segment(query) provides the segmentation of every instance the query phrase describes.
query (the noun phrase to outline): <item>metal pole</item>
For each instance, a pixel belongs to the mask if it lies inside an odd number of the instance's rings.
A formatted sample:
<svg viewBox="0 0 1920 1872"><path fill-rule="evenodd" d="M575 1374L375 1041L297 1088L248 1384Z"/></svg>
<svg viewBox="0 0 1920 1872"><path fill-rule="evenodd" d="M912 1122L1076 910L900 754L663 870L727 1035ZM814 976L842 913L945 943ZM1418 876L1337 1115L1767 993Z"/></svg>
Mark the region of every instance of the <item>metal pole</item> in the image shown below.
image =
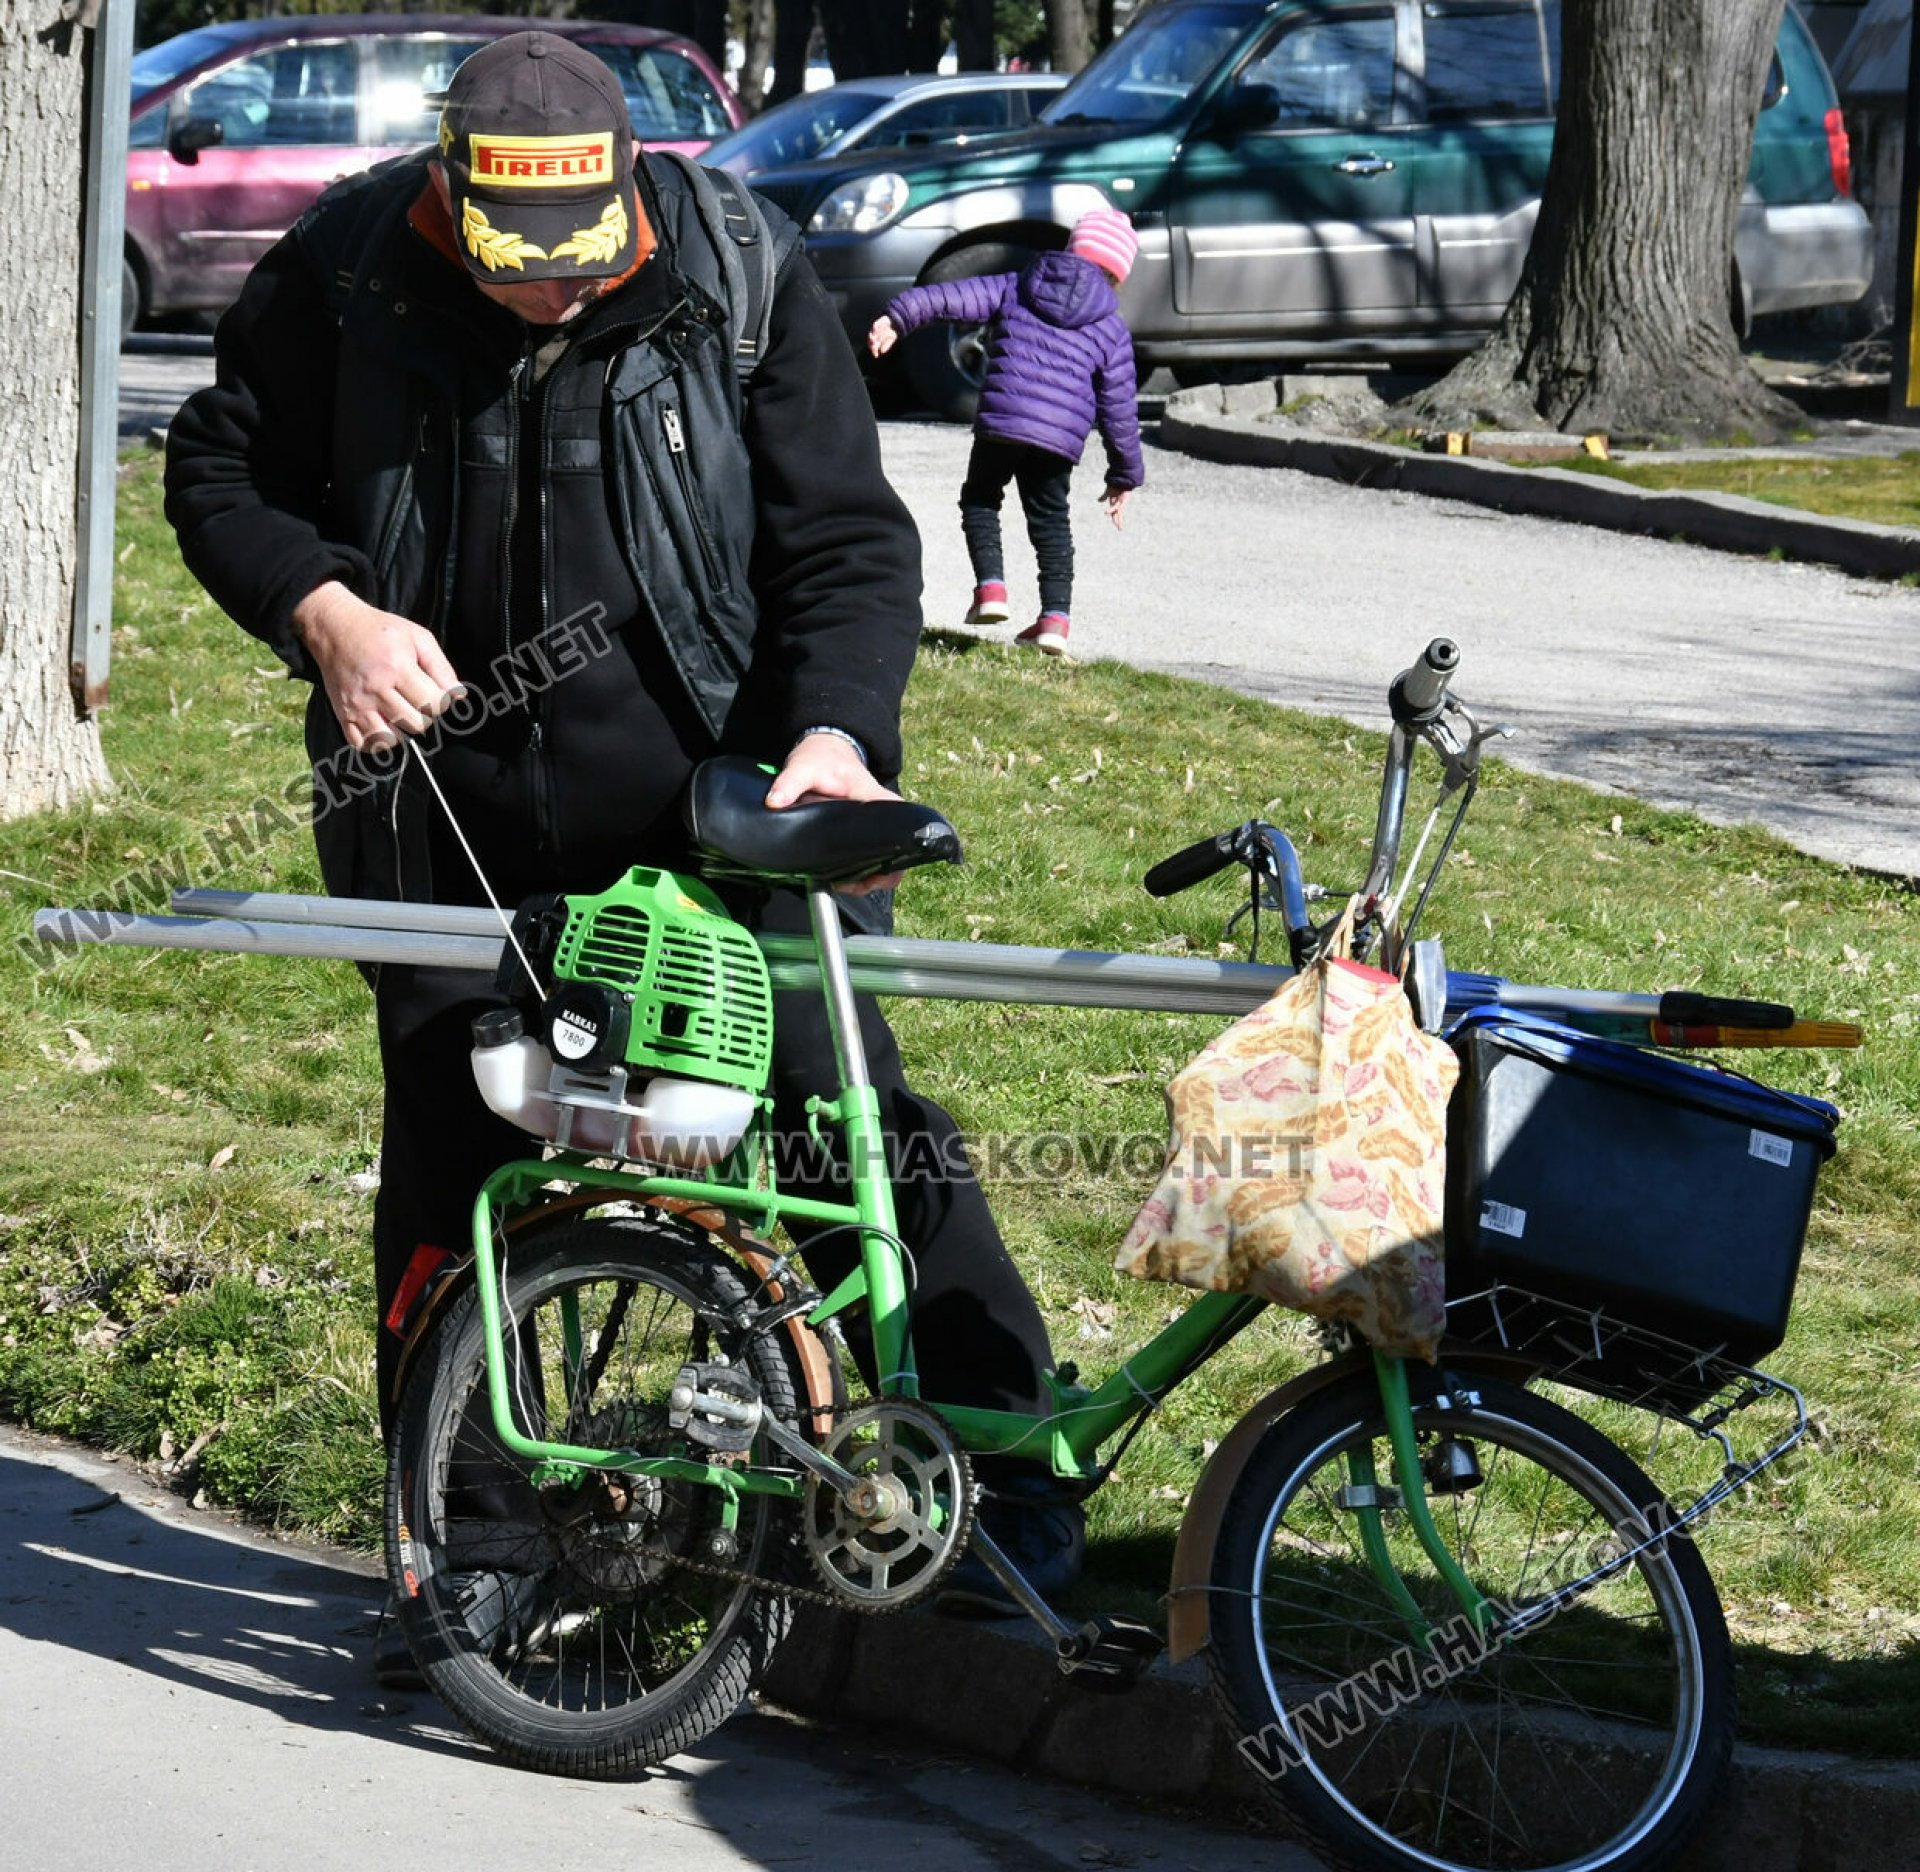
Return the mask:
<svg viewBox="0 0 1920 1872"><path fill-rule="evenodd" d="M34 939L49 945L100 945L230 952L464 969L491 974L498 966L502 945L500 938L465 937L427 932L217 919L190 919L96 910L50 909L37 912L32 923Z"/></svg>
<svg viewBox="0 0 1920 1872"><path fill-rule="evenodd" d="M88 48L86 162L84 182L81 356L81 412L77 482L77 564L70 641L70 681L76 709L88 716L105 700L110 660L123 256L132 51L136 0L103 0Z"/></svg>
<svg viewBox="0 0 1920 1872"><path fill-rule="evenodd" d="M914 938L853 936L844 943L856 991L888 995L1178 1012L1238 1014L1259 1006L1294 972L1290 968L1198 958L1135 955ZM172 892L173 909L193 916L327 923L345 927L429 930L458 936L499 936L499 921L490 909L183 887ZM802 935L757 934L777 988L819 986L811 941Z"/></svg>

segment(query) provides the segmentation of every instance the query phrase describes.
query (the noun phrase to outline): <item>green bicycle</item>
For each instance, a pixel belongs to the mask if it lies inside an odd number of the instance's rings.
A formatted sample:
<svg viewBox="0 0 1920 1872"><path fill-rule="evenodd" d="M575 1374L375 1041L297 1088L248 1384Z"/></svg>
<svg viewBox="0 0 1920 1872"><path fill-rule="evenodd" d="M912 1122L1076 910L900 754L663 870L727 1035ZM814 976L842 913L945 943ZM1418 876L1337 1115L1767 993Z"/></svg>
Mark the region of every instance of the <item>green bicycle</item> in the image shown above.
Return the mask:
<svg viewBox="0 0 1920 1872"><path fill-rule="evenodd" d="M771 1028L767 953L696 880L638 870L603 895L523 905L512 938L519 1006L476 1023L476 1066L489 1100L553 1148L496 1172L474 1201L471 1265L447 1275L417 1313L387 1488L388 1567L414 1654L446 1707L507 1760L538 1770L606 1778L641 1771L714 1731L762 1676L801 1598L874 1615L925 1602L971 1550L1051 1637L1062 1672L1094 1688L1125 1688L1160 1650L1204 1655L1243 1755L1302 1825L1342 1863L1395 1868L1631 1868L1666 1862L1704 1817L1732 1743L1729 1637L1692 1526L1798 1439L1807 1424L1797 1393L1710 1346L1500 1282L1458 1296L1464 1328L1428 1369L1348 1343L1262 1400L1220 1444L1194 1490L1177 1544L1167 1635L1131 1618L1067 1619L1038 1596L978 1522L975 1459L992 1451L1044 1462L1065 1499L1092 1492L1139 1419L1265 1310L1245 1294L1201 1294L1104 1378L1053 1373L1044 1415L965 1408L923 1393L913 1350L910 1245L900 1240L832 882L959 855L952 829L932 810L903 802L764 810L765 772L718 760L697 775L689 821L717 869L806 887L813 937L782 939L817 972L832 1020L839 1090L812 1108L851 1169L846 1203L787 1196L768 1169L764 1089ZM1448 684L1458 653L1440 639L1398 680L1374 860L1358 906L1363 940L1384 939L1412 755L1429 745L1463 814L1485 737ZM1652 1410L1726 1450L1713 1484L1680 1509L1593 1424L1528 1386L1542 1375ZM1303 964L1321 940L1290 844L1253 824L1175 856L1148 878L1161 894L1241 861ZM858 1235L859 1266L825 1295L769 1239L789 1220ZM1747 1404L1786 1401L1789 1429L1736 1460L1726 1426ZM1420 944L1409 976L1423 1020L1438 1027L1450 990L1443 963ZM859 1318L880 1383L850 1396L844 1323Z"/></svg>

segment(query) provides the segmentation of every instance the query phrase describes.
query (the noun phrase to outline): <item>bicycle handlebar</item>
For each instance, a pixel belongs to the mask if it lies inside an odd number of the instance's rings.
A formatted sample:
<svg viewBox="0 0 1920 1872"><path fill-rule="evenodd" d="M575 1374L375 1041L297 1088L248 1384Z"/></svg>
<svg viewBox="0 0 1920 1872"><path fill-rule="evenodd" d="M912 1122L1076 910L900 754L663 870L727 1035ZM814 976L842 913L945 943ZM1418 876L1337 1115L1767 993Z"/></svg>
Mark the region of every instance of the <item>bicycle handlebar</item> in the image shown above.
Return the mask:
<svg viewBox="0 0 1920 1872"><path fill-rule="evenodd" d="M1218 873L1233 864L1241 855L1240 832L1238 828L1192 844L1156 863L1143 877L1144 888L1155 897L1165 898Z"/></svg>
<svg viewBox="0 0 1920 1872"><path fill-rule="evenodd" d="M1429 721L1438 715L1446 702L1448 681L1459 665L1460 651L1454 640L1440 637L1431 641L1417 662L1394 679L1389 691L1389 702L1395 722L1414 723Z"/></svg>

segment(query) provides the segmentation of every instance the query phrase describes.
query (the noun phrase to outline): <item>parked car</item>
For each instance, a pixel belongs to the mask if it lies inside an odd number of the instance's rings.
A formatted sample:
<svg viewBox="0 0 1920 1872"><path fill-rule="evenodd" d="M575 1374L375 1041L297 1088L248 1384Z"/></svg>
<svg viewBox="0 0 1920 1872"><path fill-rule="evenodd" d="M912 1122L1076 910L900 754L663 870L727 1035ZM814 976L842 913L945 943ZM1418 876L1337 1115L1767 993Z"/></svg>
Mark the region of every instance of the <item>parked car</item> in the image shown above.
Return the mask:
<svg viewBox="0 0 1920 1872"><path fill-rule="evenodd" d="M743 178L765 169L880 147L921 146L1028 128L1035 112L1068 82L1065 74L1027 73L907 74L854 80L786 99L711 147L704 160Z"/></svg>
<svg viewBox="0 0 1920 1872"><path fill-rule="evenodd" d="M805 226L809 252L859 351L869 323L902 287L1015 267L1036 250L1058 246L1085 210L1112 205L1133 215L1142 249L1121 296L1142 364L1197 372L1223 363L1337 356L1460 356L1497 321L1520 275L1549 161L1560 77L1558 0L1165 0L1147 9L1043 111L1033 131L969 145L829 158L755 175L752 185ZM1738 317L1858 299L1870 280L1869 223L1849 194L1847 143L1831 80L1804 23L1790 4L1782 23L1739 217L1732 288ZM956 417L970 409L980 369L979 333L938 325L916 333L896 350L925 402Z"/></svg>
<svg viewBox="0 0 1920 1872"><path fill-rule="evenodd" d="M129 328L138 317L223 307L233 299L251 266L329 183L392 154L433 141L439 98L457 65L492 38L528 29L526 20L416 14L248 19L198 28L141 52L134 58L122 320ZM742 122L742 109L705 53L693 42L663 32L601 23L541 21L541 29L566 34L591 48L619 75L636 135L647 145L698 153Z"/></svg>

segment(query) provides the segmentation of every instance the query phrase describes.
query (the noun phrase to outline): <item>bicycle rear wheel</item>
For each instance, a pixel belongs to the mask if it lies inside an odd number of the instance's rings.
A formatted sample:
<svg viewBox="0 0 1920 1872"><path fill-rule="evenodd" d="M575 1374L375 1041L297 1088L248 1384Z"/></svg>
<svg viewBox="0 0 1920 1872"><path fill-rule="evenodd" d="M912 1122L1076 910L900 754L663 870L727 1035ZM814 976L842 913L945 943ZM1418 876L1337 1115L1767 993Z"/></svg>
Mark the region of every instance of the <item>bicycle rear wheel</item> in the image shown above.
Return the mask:
<svg viewBox="0 0 1920 1872"><path fill-rule="evenodd" d="M1293 1815L1341 1864L1438 1872L1594 1872L1660 1865L1702 1819L1730 1753L1733 1724L1732 1658L1723 1619L1705 1563L1683 1535L1604 1572L1645 1531L1661 1500L1656 1486L1602 1435L1550 1401L1487 1377L1470 1381L1481 1402L1467 1409L1414 1404L1430 1509L1449 1550L1497 1609L1494 1642L1480 1640L1400 1510L1377 1386L1363 1377L1343 1383L1276 1423L1251 1458L1225 1511L1213 1573L1211 1670L1244 1756ZM1377 1504L1380 1539L1411 1600L1398 1602L1364 1551L1368 1506ZM1513 1630L1514 1617L1559 1595L1565 1599L1543 1622Z"/></svg>
<svg viewBox="0 0 1920 1872"><path fill-rule="evenodd" d="M536 1770L608 1779L633 1773L695 1743L720 1726L761 1674L790 1622L790 1602L778 1592L721 1573L790 1577L797 1520L786 1506L761 1495L743 1495L735 1527L724 1527L720 1491L700 1483L596 1470L582 1482L543 1477L503 1446L492 1425L484 1362L485 1325L476 1291L458 1301L407 1388L396 1424L387 1493L387 1562L409 1644L435 1692L466 1727L511 1762ZM703 1241L657 1222L590 1219L543 1234L524 1267L507 1258L500 1276L501 1325L517 1424L562 1442L703 1457L667 1424L667 1394L683 1364L726 1359L770 1413L794 1421L796 1385L779 1332L745 1340L733 1322L749 1303L749 1286L733 1262Z"/></svg>

